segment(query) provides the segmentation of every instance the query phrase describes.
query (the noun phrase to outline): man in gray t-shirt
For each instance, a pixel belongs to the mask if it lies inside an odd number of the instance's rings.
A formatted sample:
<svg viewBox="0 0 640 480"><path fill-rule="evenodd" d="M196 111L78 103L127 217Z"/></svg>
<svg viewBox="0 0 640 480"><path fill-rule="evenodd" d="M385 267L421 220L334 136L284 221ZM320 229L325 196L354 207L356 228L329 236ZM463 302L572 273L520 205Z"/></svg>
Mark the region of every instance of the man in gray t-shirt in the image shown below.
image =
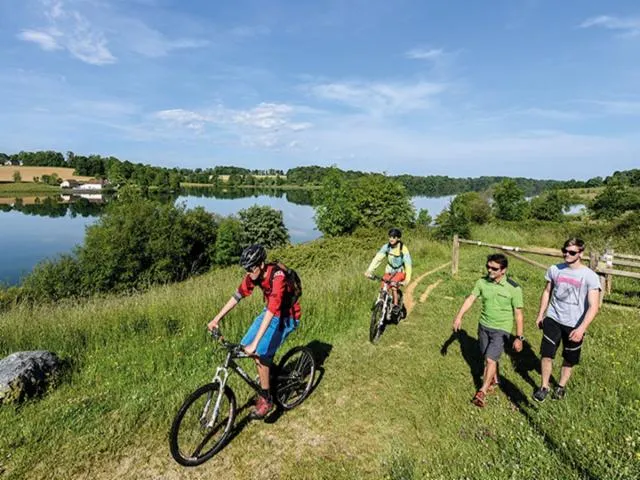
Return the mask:
<svg viewBox="0 0 640 480"><path fill-rule="evenodd" d="M598 312L601 286L598 275L582 263L584 243L581 239L571 238L565 242L562 251L566 263L551 266L544 275L547 282L541 298L539 313L536 322L539 328L544 329L540 348L541 358L542 385L533 395L534 399L540 402L544 401L549 391L549 381L551 376L553 359L561 341L563 345L563 362L560 379L552 397L559 399L564 398L566 385L571 375L573 367L579 363L584 334Z"/></svg>

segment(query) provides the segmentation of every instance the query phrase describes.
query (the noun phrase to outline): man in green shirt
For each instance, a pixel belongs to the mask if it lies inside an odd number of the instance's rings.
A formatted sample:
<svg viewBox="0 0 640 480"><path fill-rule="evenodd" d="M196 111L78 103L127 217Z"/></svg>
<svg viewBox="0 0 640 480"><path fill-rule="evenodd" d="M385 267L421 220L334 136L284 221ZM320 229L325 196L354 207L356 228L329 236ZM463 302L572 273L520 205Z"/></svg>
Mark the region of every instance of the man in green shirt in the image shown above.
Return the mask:
<svg viewBox="0 0 640 480"><path fill-rule="evenodd" d="M506 277L508 262L507 258L502 254L492 254L487 257L487 276L482 278L477 281L472 292L466 299L459 311L453 323L453 330L458 331L461 327L463 317L479 296L482 300L482 308L478 330L478 340L485 362L483 385L475 395L472 401L477 407L484 407L486 395L490 388L498 383L498 361L504 349L505 343L509 341L514 319L516 324L516 337L513 342L513 347L516 352L522 351L523 331L523 303L522 290L516 282Z"/></svg>

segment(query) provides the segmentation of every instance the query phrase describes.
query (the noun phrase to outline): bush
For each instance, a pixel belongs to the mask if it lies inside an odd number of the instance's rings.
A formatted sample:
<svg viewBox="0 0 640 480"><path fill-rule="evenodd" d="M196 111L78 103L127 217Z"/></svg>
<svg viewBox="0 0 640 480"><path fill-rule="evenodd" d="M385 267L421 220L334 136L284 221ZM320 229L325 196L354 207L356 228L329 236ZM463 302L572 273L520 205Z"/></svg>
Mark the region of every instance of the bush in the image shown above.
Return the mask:
<svg viewBox="0 0 640 480"><path fill-rule="evenodd" d="M417 226L422 226L426 227L430 226L433 221L433 220L427 209L420 209L416 221Z"/></svg>
<svg viewBox="0 0 640 480"><path fill-rule="evenodd" d="M394 226L402 227L413 226L415 222L415 209L405 188L401 183L381 175L368 175L353 181L347 181L343 175L336 169L332 169L326 174L316 207L316 222L320 230L327 236L334 236L352 233L357 228L388 228Z"/></svg>
<svg viewBox="0 0 640 480"><path fill-rule="evenodd" d="M233 217L229 217L222 220L219 224L213 259L214 264L223 266L227 266L238 262L240 258L240 254L242 250L241 237L242 239L242 223Z"/></svg>
<svg viewBox="0 0 640 480"><path fill-rule="evenodd" d="M358 225L359 221L359 215L351 189L341 173L336 168L332 168L327 173L322 185L322 189L319 194L316 208L315 220L319 230L325 235L331 237L352 233Z"/></svg>
<svg viewBox="0 0 640 480"><path fill-rule="evenodd" d="M289 235L284 223L282 211L274 209L268 206L261 206L255 205L249 208L239 211L238 214L242 227L243 234L241 239L243 246L255 243L259 243L268 249L284 245L289 242Z"/></svg>
<svg viewBox="0 0 640 480"><path fill-rule="evenodd" d="M39 263L25 279L22 285L22 296L27 299L35 301L42 300L56 301L65 298L80 296L84 293L82 288L83 272L80 262L75 256L67 255L63 255L56 260L46 260Z"/></svg>
<svg viewBox="0 0 640 480"><path fill-rule="evenodd" d="M491 207L487 199L477 192L467 192L457 195L453 200L452 205L457 214L463 216L471 223L479 225L483 225L489 221L491 217Z"/></svg>
<svg viewBox="0 0 640 480"><path fill-rule="evenodd" d="M532 199L530 203L530 213L531 217L538 220L551 221L561 221L564 217L564 210L570 206L568 197L557 190L553 190Z"/></svg>
<svg viewBox="0 0 640 480"><path fill-rule="evenodd" d="M502 220L515 221L524 219L527 215L528 204L524 196L524 191L518 187L515 181L511 179L506 179L496 186L493 195L495 217Z"/></svg>

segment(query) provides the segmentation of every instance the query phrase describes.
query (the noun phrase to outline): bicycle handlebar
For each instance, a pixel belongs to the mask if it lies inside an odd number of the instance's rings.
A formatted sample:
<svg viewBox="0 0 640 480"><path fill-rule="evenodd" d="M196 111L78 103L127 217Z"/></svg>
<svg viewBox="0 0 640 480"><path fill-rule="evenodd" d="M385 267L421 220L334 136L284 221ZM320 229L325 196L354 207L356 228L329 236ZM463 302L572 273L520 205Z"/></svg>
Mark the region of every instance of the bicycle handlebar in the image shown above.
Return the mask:
<svg viewBox="0 0 640 480"><path fill-rule="evenodd" d="M395 287L401 286L401 282L399 282L383 279L383 278L379 276L374 274L369 277L369 279L374 280L378 280L382 281L387 284L393 286L397 286Z"/></svg>
<svg viewBox="0 0 640 480"><path fill-rule="evenodd" d="M244 346L240 344L235 344L226 340L222 335L219 328L215 328L210 331L210 334L214 341L218 342L222 347L226 349L233 354L234 357L240 358L249 356L244 352Z"/></svg>

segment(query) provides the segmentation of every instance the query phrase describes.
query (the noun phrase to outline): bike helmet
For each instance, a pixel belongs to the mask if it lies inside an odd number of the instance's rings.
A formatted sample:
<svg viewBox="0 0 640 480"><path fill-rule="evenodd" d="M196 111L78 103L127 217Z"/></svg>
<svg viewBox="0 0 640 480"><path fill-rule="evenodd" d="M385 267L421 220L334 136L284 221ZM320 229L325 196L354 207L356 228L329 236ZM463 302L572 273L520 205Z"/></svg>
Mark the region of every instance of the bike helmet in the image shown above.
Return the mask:
<svg viewBox="0 0 640 480"><path fill-rule="evenodd" d="M390 237L401 238L402 234L401 230L397 228L391 228L388 233L389 238Z"/></svg>
<svg viewBox="0 0 640 480"><path fill-rule="evenodd" d="M243 268L248 271L254 268L262 263L266 260L267 254L265 249L262 245L258 244L254 244L247 247L242 251L240 259L240 263Z"/></svg>

